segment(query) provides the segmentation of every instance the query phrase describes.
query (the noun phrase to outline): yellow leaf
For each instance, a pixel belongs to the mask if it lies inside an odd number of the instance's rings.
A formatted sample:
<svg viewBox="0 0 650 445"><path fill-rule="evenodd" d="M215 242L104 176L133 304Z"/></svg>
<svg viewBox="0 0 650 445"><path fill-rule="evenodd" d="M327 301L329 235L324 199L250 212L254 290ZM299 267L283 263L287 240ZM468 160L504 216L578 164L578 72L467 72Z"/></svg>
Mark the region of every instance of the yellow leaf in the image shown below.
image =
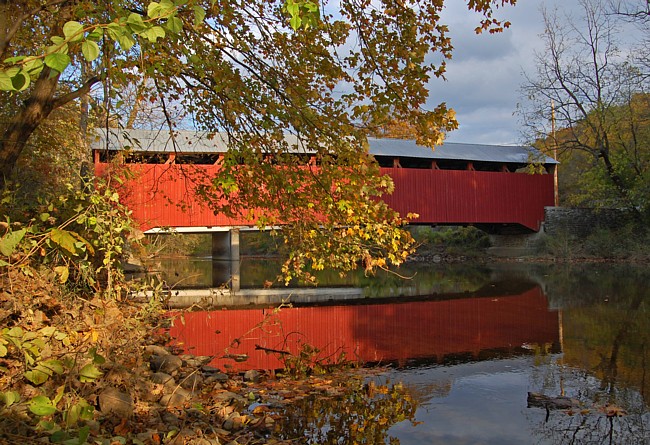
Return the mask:
<svg viewBox="0 0 650 445"><path fill-rule="evenodd" d="M59 276L59 280L62 284L67 282L69 277L69 268L66 266L56 266L54 269L58 276Z"/></svg>

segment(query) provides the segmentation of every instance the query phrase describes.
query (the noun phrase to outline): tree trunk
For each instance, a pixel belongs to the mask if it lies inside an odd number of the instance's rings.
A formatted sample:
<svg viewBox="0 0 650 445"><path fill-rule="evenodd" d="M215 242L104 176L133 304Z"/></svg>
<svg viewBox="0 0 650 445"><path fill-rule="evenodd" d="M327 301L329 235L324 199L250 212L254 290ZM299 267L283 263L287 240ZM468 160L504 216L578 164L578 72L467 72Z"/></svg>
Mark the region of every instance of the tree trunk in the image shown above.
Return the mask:
<svg viewBox="0 0 650 445"><path fill-rule="evenodd" d="M6 181L10 178L16 164L26 145L29 138L35 130L49 115L54 107L55 101L54 97L58 84L60 74L54 74L50 68L44 68L35 84L29 98L25 101L23 106L11 121L0 141L0 189L4 189Z"/></svg>

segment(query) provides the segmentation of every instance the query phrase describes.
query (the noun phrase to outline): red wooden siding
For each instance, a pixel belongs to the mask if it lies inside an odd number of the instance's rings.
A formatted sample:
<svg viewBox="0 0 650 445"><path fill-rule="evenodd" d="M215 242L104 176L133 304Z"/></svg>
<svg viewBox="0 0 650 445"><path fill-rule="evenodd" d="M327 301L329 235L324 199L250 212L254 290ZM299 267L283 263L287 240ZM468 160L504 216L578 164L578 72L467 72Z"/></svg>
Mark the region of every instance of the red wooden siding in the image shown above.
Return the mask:
<svg viewBox="0 0 650 445"><path fill-rule="evenodd" d="M189 352L199 355L222 357L226 354L246 354L250 359L240 364L230 359L216 358L212 365L237 369L272 369L283 368L276 356L256 349L256 345L271 349L297 352L302 344L309 344L322 350L318 357L329 357L335 361L343 351L348 359L366 362L396 361L402 363L410 359L436 359L440 362L449 355L470 354L477 359L482 351L495 350L513 350L525 344L559 344L559 325L557 312L547 310L548 303L540 288L536 287L519 295L512 296L398 303L324 307L284 308L275 315L272 309L230 310L184 313L182 322L176 319L170 333L176 343ZM260 325L268 317L261 330Z"/></svg>
<svg viewBox="0 0 650 445"><path fill-rule="evenodd" d="M216 215L192 193L196 186L195 175L215 175L219 167L211 165L146 164L127 164L128 168L135 175L135 179L128 182L126 187L122 192L123 202L129 206L133 212L134 219L139 222L143 231L158 227L212 227L242 225L253 225L251 221L229 218L223 215ZM96 164L96 174L100 176L105 173L107 168L107 164Z"/></svg>
<svg viewBox="0 0 650 445"><path fill-rule="evenodd" d="M421 216L414 223L433 224L520 224L537 232L544 217L544 206L553 206L553 175L532 175L517 173L394 168L383 168L381 173L390 175L395 183L395 193L385 197L386 202L401 214L416 213ZM233 219L215 214L192 195L193 185L192 177L197 172L208 175L214 174L219 167L207 165L145 164L128 164L128 168L136 174L136 179L129 182L124 200L133 211L134 218L139 221L143 230L159 227L203 227L243 225L254 225L252 221ZM96 164L96 172L100 175L106 171L106 164Z"/></svg>
<svg viewBox="0 0 650 445"><path fill-rule="evenodd" d="M520 173L487 172L477 171L442 170L384 168L381 173L391 175L395 184L395 193L385 198L386 202L394 209L404 215L409 212L414 212L420 215L415 223L466 224L476 223L491 224L520 224L533 230L538 231L544 219L544 206L553 206L554 200L552 175L532 175Z"/></svg>

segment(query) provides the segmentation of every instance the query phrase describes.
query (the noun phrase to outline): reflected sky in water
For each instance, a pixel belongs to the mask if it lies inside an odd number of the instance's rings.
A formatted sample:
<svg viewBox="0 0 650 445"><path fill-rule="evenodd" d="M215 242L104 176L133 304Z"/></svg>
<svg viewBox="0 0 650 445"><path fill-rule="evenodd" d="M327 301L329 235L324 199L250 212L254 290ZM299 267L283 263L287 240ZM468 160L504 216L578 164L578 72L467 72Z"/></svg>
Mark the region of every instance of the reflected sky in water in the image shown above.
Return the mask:
<svg viewBox="0 0 650 445"><path fill-rule="evenodd" d="M390 373L390 378L399 379L417 394L421 402L414 421L422 423L415 425L407 421L394 426L390 433L399 437L402 444L442 443L449 444L518 444L529 443L531 435L530 425L525 415L526 405L526 395L530 388L529 380L530 358L524 357L485 362L404 370Z"/></svg>

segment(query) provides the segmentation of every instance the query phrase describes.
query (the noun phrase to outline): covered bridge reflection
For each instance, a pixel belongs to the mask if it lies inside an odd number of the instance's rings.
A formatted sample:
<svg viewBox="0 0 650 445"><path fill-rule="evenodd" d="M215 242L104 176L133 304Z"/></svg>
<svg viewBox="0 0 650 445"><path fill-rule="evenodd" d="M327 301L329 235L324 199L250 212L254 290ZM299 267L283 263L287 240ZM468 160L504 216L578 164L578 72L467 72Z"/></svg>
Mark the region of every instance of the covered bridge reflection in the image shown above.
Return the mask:
<svg viewBox="0 0 650 445"><path fill-rule="evenodd" d="M428 361L443 362L450 359L480 360L501 353L523 353L531 344L560 349L558 312L548 310L548 303L539 285L531 285L515 295L491 295L441 300L424 300L384 303L378 302L340 306L284 308L277 312L274 308L183 313L183 322L175 322L170 333L176 343L192 354L217 357L213 362L214 366L241 370L252 369L278 369L284 367L277 355L264 350L286 351L295 355L305 344L319 349L318 358L334 363L343 353L348 360L364 362L395 362L401 365L414 361ZM236 356L246 356L247 360L240 363L231 359Z"/></svg>

